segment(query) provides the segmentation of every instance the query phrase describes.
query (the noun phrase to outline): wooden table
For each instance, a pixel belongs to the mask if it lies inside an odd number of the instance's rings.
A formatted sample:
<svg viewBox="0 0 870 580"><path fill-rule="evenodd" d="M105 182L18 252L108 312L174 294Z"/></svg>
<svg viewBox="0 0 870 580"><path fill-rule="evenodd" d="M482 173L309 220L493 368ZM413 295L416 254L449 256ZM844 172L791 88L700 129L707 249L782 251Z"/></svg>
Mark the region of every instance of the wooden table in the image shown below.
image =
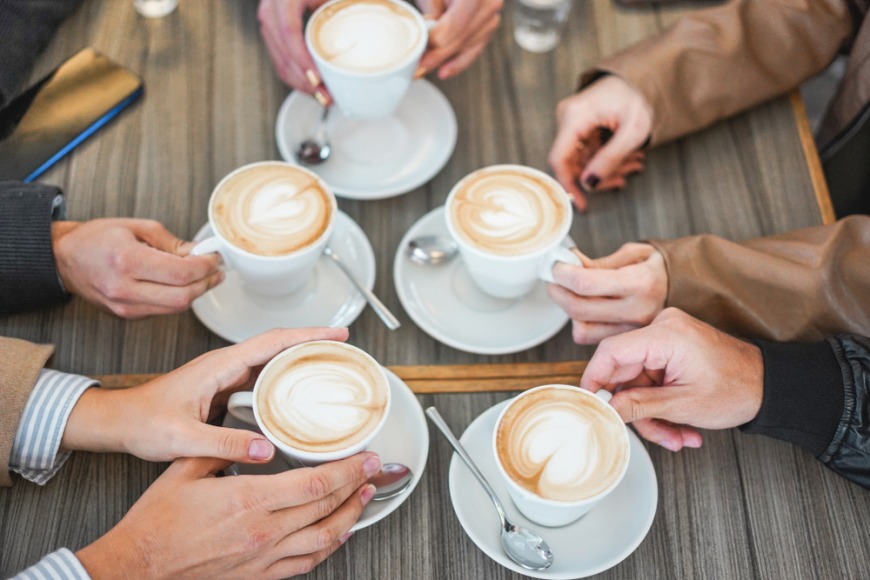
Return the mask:
<svg viewBox="0 0 870 580"><path fill-rule="evenodd" d="M190 238L205 221L210 190L223 175L245 163L279 157L273 135L275 115L288 90L277 80L259 36L255 0L184 1L175 14L154 22L137 17L129 0L88 0L64 26L38 64L34 80L78 49L90 44L144 76L146 97L43 178L66 189L71 219L126 216L158 219L179 235ZM727 431L706 434L704 447L676 454L648 446L659 480L659 510L649 535L633 555L602 577L775 578L860 577L870 569L870 494L827 471L810 456L788 444ZM404 323L400 330L390 334L369 309L352 326L352 341L388 365L510 363L588 359L593 349L574 346L568 328L541 346L509 356L483 357L458 351L435 342L412 323L399 304L391 279L393 253L404 231L427 211L443 203L451 185L470 171L489 164L511 162L546 169L546 155L555 132L554 110L558 99L572 92L578 73L601 57L659 30L692 7L688 2L669 9L618 9L608 0L576 1L566 37L557 51L542 56L523 52L513 43L509 17L485 55L459 79L436 83L454 105L459 123L459 140L451 161L431 182L404 196L379 202L340 201L340 207L364 227L379 258L375 291ZM799 98L782 98L689 138L650 152L646 171L623 192L594 197L589 214L577 217L571 234L583 250L593 256L608 254L625 241L709 232L740 239L818 224L832 218ZM80 548L110 529L165 467L124 456L77 454L44 489L18 481L12 489L0 490L0 574L8 576L57 547ZM433 432L428 468L416 492L395 514L361 534L311 575L317 578L497 578L516 577L481 553L465 535L451 509L447 485L449 446ZM89 374L165 372L224 342L205 329L191 313L136 322L120 321L79 300L59 308L0 320L1 334L58 345L54 368ZM435 404L459 433L480 413L509 395L498 393L420 395L421 405Z"/></svg>

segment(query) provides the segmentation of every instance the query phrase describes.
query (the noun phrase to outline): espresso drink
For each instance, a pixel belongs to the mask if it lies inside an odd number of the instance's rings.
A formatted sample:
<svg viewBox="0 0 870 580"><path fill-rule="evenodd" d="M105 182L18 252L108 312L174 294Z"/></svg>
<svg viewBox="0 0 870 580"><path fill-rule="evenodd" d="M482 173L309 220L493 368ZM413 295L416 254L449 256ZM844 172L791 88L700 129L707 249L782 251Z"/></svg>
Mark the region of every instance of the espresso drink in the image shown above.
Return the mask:
<svg viewBox="0 0 870 580"><path fill-rule="evenodd" d="M307 171L288 165L278 163L255 165L230 175L219 186L212 200L213 224L224 239L237 248L262 256L283 256L303 249L313 244L324 235L331 222L333 210L332 198L318 178Z"/></svg>
<svg viewBox="0 0 870 580"><path fill-rule="evenodd" d="M309 35L312 48L326 61L338 68L350 72L371 74L391 69L410 59L419 49L426 36L426 32L406 7L386 0L345 0L331 5L319 12L309 25Z"/></svg>
<svg viewBox="0 0 870 580"><path fill-rule="evenodd" d="M378 427L387 409L389 397L389 388L382 370L376 362L360 350L342 343L319 341L305 344L282 356L267 368L257 387L257 408L261 423L279 440L297 450L318 453L340 451L360 442Z"/></svg>
<svg viewBox="0 0 870 580"><path fill-rule="evenodd" d="M479 170L464 178L457 186L448 210L454 228L467 244L486 253L508 256L527 254L546 247L563 234L563 225L570 212L564 192L554 180L542 174L510 165Z"/></svg>
<svg viewBox="0 0 870 580"><path fill-rule="evenodd" d="M544 499L568 502L576 502L593 497L606 490L621 476L628 460L628 440L625 426L620 419L592 395L581 392L576 388L562 388L554 387L539 390L520 397L511 403L501 419L496 436L496 447L498 458L508 477L520 486Z"/></svg>

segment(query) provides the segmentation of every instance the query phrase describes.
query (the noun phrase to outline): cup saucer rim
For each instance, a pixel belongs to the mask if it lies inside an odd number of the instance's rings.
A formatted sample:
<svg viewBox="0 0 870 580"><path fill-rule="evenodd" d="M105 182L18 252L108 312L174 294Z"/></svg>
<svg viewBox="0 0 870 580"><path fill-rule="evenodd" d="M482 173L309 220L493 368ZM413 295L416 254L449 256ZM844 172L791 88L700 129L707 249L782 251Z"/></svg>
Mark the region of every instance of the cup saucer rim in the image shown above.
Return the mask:
<svg viewBox="0 0 870 580"><path fill-rule="evenodd" d="M400 107L420 107L422 111L438 118L436 124L447 135L432 146L430 162L414 176L397 183L380 187L375 186L364 189L357 188L351 183L333 183L319 173L317 167L308 167L330 185L337 197L345 199L362 200L379 200L403 195L412 191L429 181L443 169L455 151L458 135L458 124L455 111L447 98L437 86L425 79L419 79L412 82L408 92L418 91L431 101L427 104L413 99L406 99ZM311 96L299 91L293 91L288 95L279 108L275 124L275 134L276 142L281 158L289 163L298 165L290 140L294 136L289 128L293 125L293 110L308 101L319 109L320 105Z"/></svg>
<svg viewBox="0 0 870 580"><path fill-rule="evenodd" d="M536 333L512 344L494 345L466 342L444 333L423 316L413 295L406 287L410 278L415 270L405 254L405 249L409 241L415 236L432 234L449 236L444 216L445 206L441 205L429 211L414 222L404 234L394 256L393 269L393 283L400 302L405 311L417 326L433 338L446 345L470 353L485 355L498 355L515 353L533 348L547 341L560 332L570 319L556 304L552 303L553 322L535 331ZM540 281L538 287L529 294L517 300L510 309L515 310L518 305L529 304L536 300L535 294L540 286L544 286L546 282ZM431 268L450 268L450 264ZM501 312L498 316L503 316L509 313ZM454 260L462 260L461 256L457 256Z"/></svg>
<svg viewBox="0 0 870 580"><path fill-rule="evenodd" d="M529 571L518 566L504 554L499 543L495 549L491 549L492 537L488 543L476 530L470 521L466 520L461 507L467 504L467 494L459 493L459 469L468 469L456 454L452 454L448 474L448 483L452 509L464 532L484 554L502 566L530 577L553 580L566 580L591 576L606 571L622 562L636 550L647 536L654 521L658 506L658 480L649 454L637 435L629 428L629 438L632 448L626 478L632 470L645 480L646 498L648 510L642 517L634 520L633 533L617 555L593 567L577 566L569 570L559 570ZM488 460L492 458L492 447L489 443L499 415L512 399L508 399L490 407L478 415L465 429L459 438L468 451L470 439L485 435L486 443L482 448ZM537 526L544 539L560 534L571 534L584 525L582 518L576 522L560 527ZM505 488L500 498L508 510L512 520L525 521L511 501ZM491 483L498 476L497 467L491 474L489 465L476 460L481 471ZM624 481L613 490L618 492ZM473 479L469 472L467 477ZM502 485L494 485L498 489Z"/></svg>
<svg viewBox="0 0 870 580"><path fill-rule="evenodd" d="M360 278L363 284L370 290L374 288L377 269L377 264L373 249L366 233L349 215L340 210L336 210L335 226L330 241L334 246L336 238L360 242L358 247L365 257L362 264L364 273ZM207 302L212 292L220 291L221 285L204 294L193 302L191 309L197 319L213 333L227 341L235 343L240 342L272 327L264 327L251 334L238 327L232 328L220 322L221 312ZM356 290L348 279L345 287L347 292L341 307L352 305L340 321L339 326L348 326L356 320L365 308L366 304L365 298ZM212 231L211 225L207 222L194 234L193 241L200 241L209 235ZM246 303L236 307L241 311L251 308L253 301L242 287L239 292ZM241 284L236 274L228 275L224 283L236 287ZM321 255L318 259L318 269L330 263L329 257Z"/></svg>

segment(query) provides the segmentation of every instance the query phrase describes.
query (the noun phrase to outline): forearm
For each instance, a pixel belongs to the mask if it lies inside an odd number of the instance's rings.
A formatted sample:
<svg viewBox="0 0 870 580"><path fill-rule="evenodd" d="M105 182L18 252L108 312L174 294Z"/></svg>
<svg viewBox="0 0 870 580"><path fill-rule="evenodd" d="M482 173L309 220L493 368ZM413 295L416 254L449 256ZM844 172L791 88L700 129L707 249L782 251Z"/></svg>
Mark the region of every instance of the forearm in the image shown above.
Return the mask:
<svg viewBox="0 0 870 580"><path fill-rule="evenodd" d="M668 276L667 306L674 306L725 331L739 335L783 342L817 340L843 332L870 335L870 223L869 216L852 216L829 226L822 226L738 243L709 235L695 236L668 241L652 241L665 259Z"/></svg>
<svg viewBox="0 0 870 580"><path fill-rule="evenodd" d="M118 452L128 451L122 436L128 430L124 423L136 415L135 409L130 409L127 404L124 390L115 390L100 388L92 388L82 395L69 417L60 445L61 449L65 451Z"/></svg>
<svg viewBox="0 0 870 580"><path fill-rule="evenodd" d="M26 184L18 182L0 182L0 281L0 315L11 314L64 301L68 298L57 270L52 245L52 223L54 219L62 219L64 214L63 198L58 188L37 184Z"/></svg>
<svg viewBox="0 0 870 580"><path fill-rule="evenodd" d="M864 487L870 488L870 385L870 339L853 335L841 335L823 342L811 344L783 344L759 343L764 357L764 395L761 410L754 420L740 428L746 432L763 434L795 443L811 452L828 467L842 476Z"/></svg>
<svg viewBox="0 0 870 580"><path fill-rule="evenodd" d="M654 112L651 138L653 143L668 141L699 129L795 88L804 80L818 73L830 63L852 34L852 21L846 0L734 0L723 6L694 12L678 21L663 34L641 42L605 60L583 78L585 84L602 73L618 74L643 94Z"/></svg>

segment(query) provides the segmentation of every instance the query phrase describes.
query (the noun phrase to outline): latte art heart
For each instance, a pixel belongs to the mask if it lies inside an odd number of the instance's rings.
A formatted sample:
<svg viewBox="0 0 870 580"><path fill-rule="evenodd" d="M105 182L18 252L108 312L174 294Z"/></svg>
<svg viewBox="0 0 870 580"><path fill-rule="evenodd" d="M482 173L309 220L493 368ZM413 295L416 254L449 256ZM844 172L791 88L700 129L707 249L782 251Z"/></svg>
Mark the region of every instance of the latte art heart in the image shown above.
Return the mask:
<svg viewBox="0 0 870 580"><path fill-rule="evenodd" d="M384 0L347 0L327 7L317 15L311 24L310 37L313 48L326 60L335 66L349 71L370 73L390 69L409 59L419 48L424 36L424 32L415 18L404 8Z"/></svg>
<svg viewBox="0 0 870 580"><path fill-rule="evenodd" d="M255 254L269 256L285 255L302 249L316 242L329 227L333 210L331 199L318 179L311 174L295 167L278 164L264 164L255 166L230 176L220 184L213 202L214 222L221 235L234 246Z"/></svg>
<svg viewBox="0 0 870 580"><path fill-rule="evenodd" d="M260 418L271 433L289 446L302 451L317 452L329 452L345 449L363 440L378 426L386 411L388 396L383 374L374 362L359 351L338 343L317 342L307 344L270 366L261 381L257 401Z"/></svg>
<svg viewBox="0 0 870 580"><path fill-rule="evenodd" d="M565 195L553 180L516 167L496 167L480 170L471 174L460 182L449 206L450 217L457 231L467 242L484 251L504 255L515 255L533 252L550 244L559 236L568 210L563 199Z"/></svg>
<svg viewBox="0 0 870 580"><path fill-rule="evenodd" d="M502 466L510 478L521 486L545 499L572 502L595 496L605 490L620 476L627 460L627 438L624 425L598 402L590 400L590 396L573 389L544 389L519 398L511 404L499 424L496 441L497 451Z"/></svg>

